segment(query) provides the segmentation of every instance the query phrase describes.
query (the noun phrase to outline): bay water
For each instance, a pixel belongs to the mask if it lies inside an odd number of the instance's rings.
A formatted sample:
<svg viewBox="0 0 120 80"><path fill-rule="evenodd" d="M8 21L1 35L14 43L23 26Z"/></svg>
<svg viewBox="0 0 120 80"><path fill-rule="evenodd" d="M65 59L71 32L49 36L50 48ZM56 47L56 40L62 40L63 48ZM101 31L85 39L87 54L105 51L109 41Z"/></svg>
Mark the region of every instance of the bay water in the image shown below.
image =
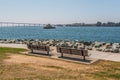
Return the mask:
<svg viewBox="0 0 120 80"><path fill-rule="evenodd" d="M111 42L120 43L120 27L73 27L75 26L71 27L56 27L56 29L43 29L42 25L40 28L40 26L36 27L30 27L26 26L28 27L0 27L0 39L49 39L64 40L75 40L94 41L107 42Z"/></svg>

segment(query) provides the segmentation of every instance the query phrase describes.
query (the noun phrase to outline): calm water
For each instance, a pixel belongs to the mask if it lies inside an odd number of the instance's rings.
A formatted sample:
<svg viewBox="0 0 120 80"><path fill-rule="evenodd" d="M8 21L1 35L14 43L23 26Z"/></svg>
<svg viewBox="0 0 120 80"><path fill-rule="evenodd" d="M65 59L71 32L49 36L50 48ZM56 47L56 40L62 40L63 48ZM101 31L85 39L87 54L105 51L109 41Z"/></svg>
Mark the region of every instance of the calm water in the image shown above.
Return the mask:
<svg viewBox="0 0 120 80"><path fill-rule="evenodd" d="M58 27L55 29L53 29L49 30L51 29L46 30L48 29L44 29L41 27L0 27L0 38L3 39L56 39L71 40L78 40L93 41L97 41L112 42L120 42L120 27L98 27L100 28L96 27Z"/></svg>

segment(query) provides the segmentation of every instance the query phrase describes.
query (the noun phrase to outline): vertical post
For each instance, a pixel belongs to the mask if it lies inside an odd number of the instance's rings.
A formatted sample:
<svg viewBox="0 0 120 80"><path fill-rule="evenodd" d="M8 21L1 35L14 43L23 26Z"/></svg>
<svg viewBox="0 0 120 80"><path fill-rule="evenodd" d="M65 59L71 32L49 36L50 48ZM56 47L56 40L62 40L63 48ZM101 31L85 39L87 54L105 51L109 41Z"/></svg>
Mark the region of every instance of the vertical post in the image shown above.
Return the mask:
<svg viewBox="0 0 120 80"><path fill-rule="evenodd" d="M33 49L31 49L31 53L33 53Z"/></svg>
<svg viewBox="0 0 120 80"><path fill-rule="evenodd" d="M63 53L61 53L61 57L63 57Z"/></svg>
<svg viewBox="0 0 120 80"><path fill-rule="evenodd" d="M49 56L49 51L47 49L47 53Z"/></svg>
<svg viewBox="0 0 120 80"><path fill-rule="evenodd" d="M86 59L86 57L85 52L86 54L85 50L82 50L83 58L84 62Z"/></svg>
<svg viewBox="0 0 120 80"><path fill-rule="evenodd" d="M83 58L84 62L86 60L85 57L84 50L81 50L81 51Z"/></svg>
<svg viewBox="0 0 120 80"><path fill-rule="evenodd" d="M44 48L46 52L47 50L47 55L49 55L49 48L50 47L46 46Z"/></svg>
<svg viewBox="0 0 120 80"><path fill-rule="evenodd" d="M85 56L84 54L83 58L84 62L86 60Z"/></svg>

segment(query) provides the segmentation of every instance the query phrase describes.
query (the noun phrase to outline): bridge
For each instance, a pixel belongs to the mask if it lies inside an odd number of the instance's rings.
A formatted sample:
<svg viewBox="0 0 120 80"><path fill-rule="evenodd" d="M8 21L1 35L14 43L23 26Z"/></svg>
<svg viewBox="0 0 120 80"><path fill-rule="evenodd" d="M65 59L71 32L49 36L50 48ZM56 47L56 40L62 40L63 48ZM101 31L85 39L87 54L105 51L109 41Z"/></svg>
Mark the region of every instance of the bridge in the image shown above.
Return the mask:
<svg viewBox="0 0 120 80"><path fill-rule="evenodd" d="M4 26L8 27L9 26L14 27L27 26L32 26L30 27L35 26L41 26L43 24L35 23L22 23L10 22L0 22L0 27L4 27Z"/></svg>

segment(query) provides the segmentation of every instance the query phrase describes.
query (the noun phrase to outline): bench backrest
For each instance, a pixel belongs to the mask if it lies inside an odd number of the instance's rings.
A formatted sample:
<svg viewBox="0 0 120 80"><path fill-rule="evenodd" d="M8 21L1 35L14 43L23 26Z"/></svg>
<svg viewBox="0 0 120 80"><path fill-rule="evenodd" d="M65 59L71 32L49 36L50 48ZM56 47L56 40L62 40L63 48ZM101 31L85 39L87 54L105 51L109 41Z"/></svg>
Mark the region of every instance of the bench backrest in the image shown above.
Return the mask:
<svg viewBox="0 0 120 80"><path fill-rule="evenodd" d="M88 54L88 50L80 49L75 49L69 48L57 47L57 52L61 53L70 54L78 55L83 56L90 56Z"/></svg>
<svg viewBox="0 0 120 80"><path fill-rule="evenodd" d="M72 49L71 50L70 48L71 54L78 55L82 55L82 50Z"/></svg>
<svg viewBox="0 0 120 80"><path fill-rule="evenodd" d="M41 45L35 45L29 44L27 45L29 49L38 50L46 51L50 51L50 47L49 46Z"/></svg>
<svg viewBox="0 0 120 80"><path fill-rule="evenodd" d="M69 48L60 48L60 52L62 53L71 54Z"/></svg>

